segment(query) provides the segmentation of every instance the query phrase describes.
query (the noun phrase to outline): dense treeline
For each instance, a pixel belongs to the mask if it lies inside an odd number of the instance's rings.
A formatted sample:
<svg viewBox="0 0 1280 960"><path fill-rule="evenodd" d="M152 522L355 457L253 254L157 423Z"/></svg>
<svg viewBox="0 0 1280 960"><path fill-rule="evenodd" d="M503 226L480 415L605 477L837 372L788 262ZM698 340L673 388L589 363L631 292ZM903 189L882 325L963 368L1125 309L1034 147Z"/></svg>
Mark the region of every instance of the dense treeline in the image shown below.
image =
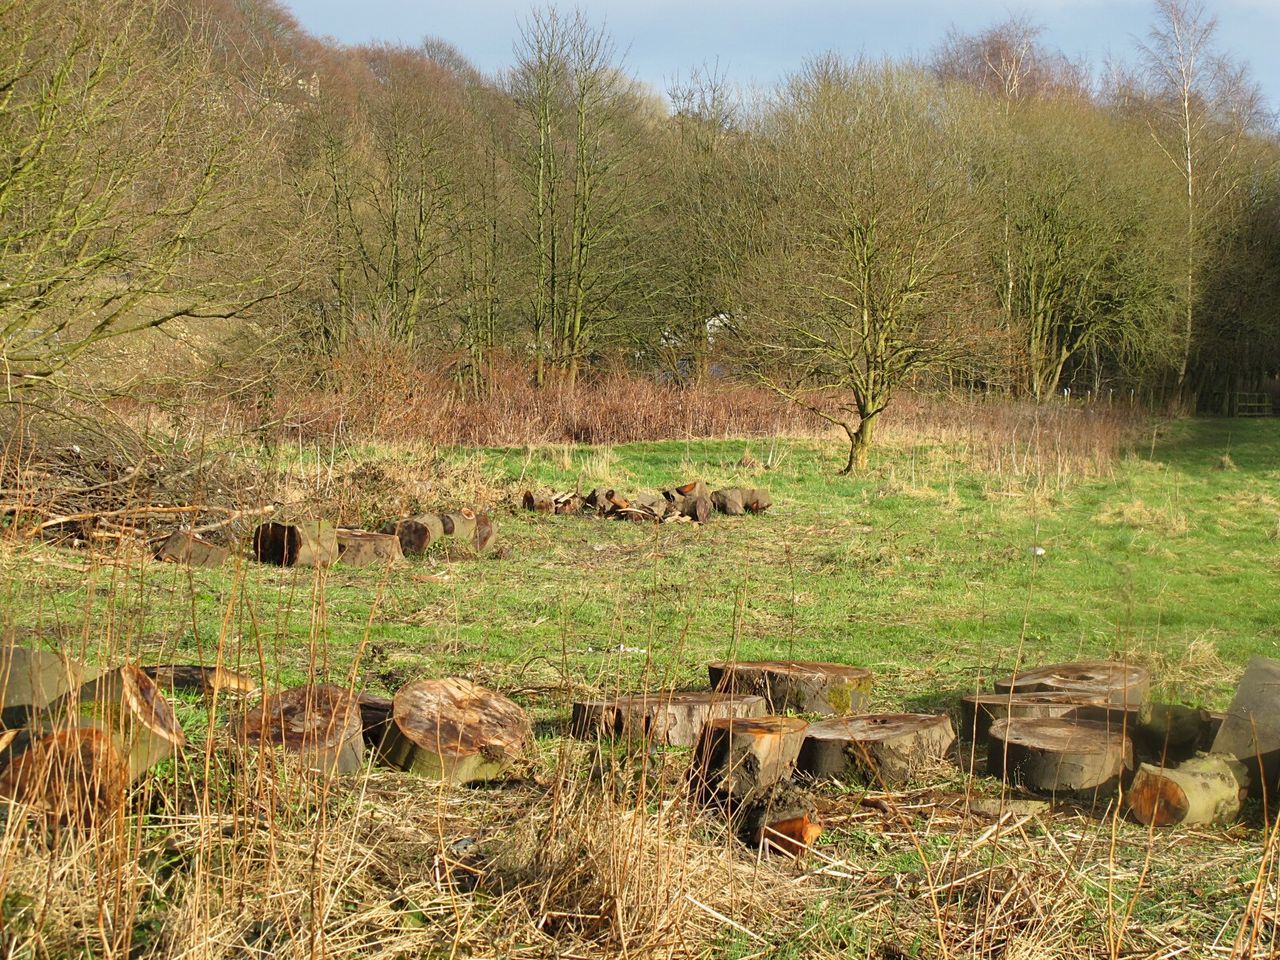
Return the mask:
<svg viewBox="0 0 1280 960"><path fill-rule="evenodd" d="M853 61L832 54L815 57L769 93L744 99L715 71L694 70L662 96L631 79L610 38L578 14L531 12L507 72L486 77L449 45L344 47L310 37L273 0L0 1L0 326L9 396L48 382L105 338L174 319L254 317L318 357L383 342L414 351L450 372L460 391L483 397L496 358L522 360L537 383L563 386L605 368L625 367L679 382L748 374L848 431L851 468L869 445L876 417L903 384L931 381L1040 398L1064 391L1194 401L1256 386L1280 365L1280 147L1249 78L1213 48L1213 24L1194 0L1158 0L1150 37L1130 69L1111 66L1101 78L1042 45L1034 27L1017 17L982 33L951 35L924 64Z"/></svg>

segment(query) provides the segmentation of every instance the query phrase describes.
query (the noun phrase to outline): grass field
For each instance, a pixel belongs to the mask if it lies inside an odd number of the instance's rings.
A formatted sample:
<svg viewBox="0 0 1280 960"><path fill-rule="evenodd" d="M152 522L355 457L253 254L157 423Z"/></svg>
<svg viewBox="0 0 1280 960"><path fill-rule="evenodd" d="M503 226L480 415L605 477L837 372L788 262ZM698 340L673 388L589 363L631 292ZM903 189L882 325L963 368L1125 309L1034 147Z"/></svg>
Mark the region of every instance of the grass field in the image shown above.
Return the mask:
<svg viewBox="0 0 1280 960"><path fill-rule="evenodd" d="M511 693L534 711L541 732L538 783L568 762L557 730L573 698L589 691L705 684L705 662L726 657L823 659L869 666L877 675L872 705L887 710L942 710L1020 664L1091 657L1125 657L1153 668L1160 697L1222 708L1250 654L1276 655L1280 632L1280 425L1270 421L1195 420L1163 424L1128 455L1088 475L1048 474L1033 456L977 466L966 450L945 444L890 444L862 477L836 477L837 445L813 440L674 442L620 446L445 451L433 464L479 480L458 491L493 508L509 558L448 563L432 557L389 570L280 571L243 560L223 571L193 570L43 547L7 546L0 550L0 584L6 627L24 635L58 638L90 659L126 655L152 661L223 658L280 686L317 676L389 693L411 678L459 673ZM1187 956L1227 955L1247 928L1242 956L1274 942L1257 934L1270 882L1270 834L1253 826L1219 834L1159 834L1106 817L1019 822L1008 849L968 827L952 801L968 789L955 770L919 787L917 816L902 830L845 792L827 797L829 828L818 850L837 868L797 892L800 913L761 933L759 912L703 932L688 953L742 956L981 956L1158 955L1181 946ZM769 487L776 506L764 515L658 527L520 513L509 505L524 488L647 490L695 479ZM471 955L546 955L549 947L532 932L468 939ZM417 454L364 449L346 459L377 462L383 476L413 475ZM1031 884L996 910L991 883L1021 863ZM195 700L180 710L189 735L197 743L212 714ZM983 907L960 905L964 924L938 906L985 883ZM489 816L509 834L520 830L506 808ZM357 503L343 520L373 522ZM607 956L618 944L605 938L594 945ZM427 927L446 921L425 909ZM485 804L471 790L460 802Z"/></svg>

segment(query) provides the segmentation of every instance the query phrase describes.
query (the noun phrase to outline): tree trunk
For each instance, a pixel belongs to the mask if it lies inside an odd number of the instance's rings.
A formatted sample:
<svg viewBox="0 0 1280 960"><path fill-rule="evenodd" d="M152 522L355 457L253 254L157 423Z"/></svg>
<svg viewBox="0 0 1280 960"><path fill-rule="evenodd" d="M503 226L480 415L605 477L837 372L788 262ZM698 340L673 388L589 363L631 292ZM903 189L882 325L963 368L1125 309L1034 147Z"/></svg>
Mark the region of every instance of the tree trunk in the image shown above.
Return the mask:
<svg viewBox="0 0 1280 960"><path fill-rule="evenodd" d="M754 718L720 718L709 721L704 727L696 748L690 772L690 782L696 801L703 804L716 803L725 805L730 813L756 799L776 783L790 775L803 743L808 724L800 718L765 716Z"/></svg>
<svg viewBox="0 0 1280 960"><path fill-rule="evenodd" d="M965 695L961 701L962 726L960 732L962 736L981 742L985 740L993 722L1010 718L1045 718L1072 717L1083 707L1104 707L1108 701L1104 698L1067 692L981 693Z"/></svg>
<svg viewBox="0 0 1280 960"><path fill-rule="evenodd" d="M416 681L400 689L393 701L392 723L380 752L388 763L422 777L459 784L496 779L527 746L532 736L531 722L523 710L509 699L461 678Z"/></svg>
<svg viewBox="0 0 1280 960"><path fill-rule="evenodd" d="M355 774L364 767L365 755L361 714L356 697L344 688L327 684L295 687L268 698L248 711L238 724L234 733L239 742L260 747L279 745L288 753L297 755L306 769L326 776Z"/></svg>
<svg viewBox="0 0 1280 960"><path fill-rule="evenodd" d="M781 714L789 711L841 716L858 713L862 710L871 688L873 674L867 669L841 664L798 661L764 661L760 662L715 662L708 664L710 684L715 690L764 696L771 713Z"/></svg>
<svg viewBox="0 0 1280 960"><path fill-rule="evenodd" d="M337 559L338 551L336 532L332 524L327 521L303 521L291 523L273 521L259 526L254 533L253 542L254 556L261 562L284 566L310 566L323 567L331 564Z"/></svg>
<svg viewBox="0 0 1280 960"><path fill-rule="evenodd" d="M1240 812L1243 800L1247 793L1248 774L1244 765L1238 761L1221 755L1210 755L1193 758L1173 769L1146 764L1141 764L1127 794L1130 811L1138 821L1146 825L1165 826L1178 824L1193 825L1224 825L1234 822Z"/></svg>
<svg viewBox="0 0 1280 960"><path fill-rule="evenodd" d="M808 729L797 763L798 770L816 779L832 779L847 783L863 783L888 789L897 788L907 783L917 770L933 765L942 760L956 738L949 718L944 715L909 714L882 714L831 719L814 724Z"/></svg>
<svg viewBox="0 0 1280 960"><path fill-rule="evenodd" d="M1132 767L1132 749L1129 739L1116 729L1092 722L1052 718L1001 719L991 725L988 748L988 771L990 775L1037 792L1054 794L1102 796L1116 790L1124 772Z"/></svg>
<svg viewBox="0 0 1280 960"><path fill-rule="evenodd" d="M461 540L470 540L474 537L476 528L476 516L474 512L466 507L456 512L445 513L440 516L444 535L454 537Z"/></svg>
<svg viewBox="0 0 1280 960"><path fill-rule="evenodd" d="M691 692L663 692L630 695L604 700L581 701L574 704L571 725L574 735L586 738L633 739L664 746L695 746L705 722L712 719L730 717L761 717L767 713L764 697L695 691Z"/></svg>
<svg viewBox="0 0 1280 960"><path fill-rule="evenodd" d="M352 529L342 528L337 531L337 543L340 561L347 566L366 566L391 563L404 559L399 536Z"/></svg>
<svg viewBox="0 0 1280 960"><path fill-rule="evenodd" d="M216 567L223 565L229 557L229 550L225 547L207 541L187 531L174 531L156 550L154 557L160 561L184 564L189 566Z"/></svg>
<svg viewBox="0 0 1280 960"><path fill-rule="evenodd" d="M444 535L443 525L439 517L433 514L425 514L415 517L389 521L380 529L383 534L394 534L399 539L402 553L408 556L419 555L425 552L433 543Z"/></svg>

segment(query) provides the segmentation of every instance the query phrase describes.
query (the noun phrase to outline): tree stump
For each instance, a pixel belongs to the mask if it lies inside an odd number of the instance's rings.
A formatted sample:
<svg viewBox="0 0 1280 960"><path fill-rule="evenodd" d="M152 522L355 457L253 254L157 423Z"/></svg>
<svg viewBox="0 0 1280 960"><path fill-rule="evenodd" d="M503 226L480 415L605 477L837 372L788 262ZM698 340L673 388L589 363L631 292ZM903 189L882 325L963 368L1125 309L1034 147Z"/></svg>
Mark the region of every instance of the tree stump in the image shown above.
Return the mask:
<svg viewBox="0 0 1280 960"><path fill-rule="evenodd" d="M248 675L220 667L195 664L162 664L141 667L142 672L152 679L162 692L188 691L211 695L215 693L243 696L255 692L260 688L258 682Z"/></svg>
<svg viewBox="0 0 1280 960"><path fill-rule="evenodd" d="M79 662L54 652L18 646L6 641L0 641L0 710L10 711L16 708L42 709L80 684L96 671L88 670ZM14 724L4 722L2 726L25 725L25 720Z"/></svg>
<svg viewBox="0 0 1280 960"><path fill-rule="evenodd" d="M1058 718L1016 718L996 721L990 728L988 748L988 770L990 775L1039 793L1064 794L1108 793L1117 787L1124 772L1132 767L1131 741L1117 729L1095 722Z"/></svg>
<svg viewBox="0 0 1280 960"><path fill-rule="evenodd" d="M524 509L533 512L544 513L549 514L555 512L555 504L552 498L548 497L535 495L532 491L525 490L522 499L522 505Z"/></svg>
<svg viewBox="0 0 1280 960"><path fill-rule="evenodd" d="M737 831L740 837L757 849L761 849L767 853L772 851L795 857L802 857L813 845L823 831L812 794L788 780L782 780L765 791L748 806L737 811L741 824Z"/></svg>
<svg viewBox="0 0 1280 960"><path fill-rule="evenodd" d="M949 718L944 715L910 714L880 714L837 718L810 725L797 761L797 770L816 779L832 779L847 783L866 783L890 789L904 785L918 770L935 764L944 757L956 738Z"/></svg>
<svg viewBox="0 0 1280 960"><path fill-rule="evenodd" d="M1212 714L1206 710L1178 704L1170 704L1146 701L1136 713L1136 724L1130 724L1136 748L1142 756L1151 758L1160 766L1170 766L1189 759L1212 743L1214 723Z"/></svg>
<svg viewBox="0 0 1280 960"><path fill-rule="evenodd" d="M394 696L392 721L381 751L387 763L425 778L443 780L457 784L496 779L525 748L533 735L530 720L520 707L507 698L462 678L418 681L405 686Z"/></svg>
<svg viewBox="0 0 1280 960"><path fill-rule="evenodd" d="M1145 825L1166 826L1179 824L1194 825L1230 824L1239 816L1243 800L1248 791L1248 775L1244 763L1222 755L1203 755L1189 760L1172 769L1144 763L1140 765L1127 794L1130 811L1137 820Z"/></svg>
<svg viewBox="0 0 1280 960"><path fill-rule="evenodd" d="M433 543L444 535L443 525L439 517L433 514L425 514L420 516L389 521L380 529L382 533L395 535L399 540L402 553L407 556L415 556L424 553Z"/></svg>
<svg viewBox="0 0 1280 960"><path fill-rule="evenodd" d="M359 772L364 767L365 751L360 710L355 696L344 688L329 684L297 686L269 698L248 710L236 727L235 736L240 743L260 747L279 745L288 753L297 755L304 769L326 775L347 775Z"/></svg>
<svg viewBox="0 0 1280 960"><path fill-rule="evenodd" d="M403 559L403 554L399 538L395 535L339 527L336 534L339 560L345 565L354 566L384 565Z"/></svg>
<svg viewBox="0 0 1280 960"><path fill-rule="evenodd" d="M188 531L175 531L159 545L154 555L156 560L183 564L190 566L209 567L222 566L229 557L229 549L203 539Z"/></svg>
<svg viewBox="0 0 1280 960"><path fill-rule="evenodd" d="M476 528L476 516L474 512L466 507L455 512L443 513L440 517L444 535L463 540L471 540L474 536Z"/></svg>
<svg viewBox="0 0 1280 960"><path fill-rule="evenodd" d="M92 727L76 727L43 734L24 733L7 747L11 759L0 770L0 798L23 804L44 813L51 821L67 825L94 826L107 820L122 807L129 780L128 764L120 754L112 738L103 731Z"/></svg>
<svg viewBox="0 0 1280 960"><path fill-rule="evenodd" d="M581 701L574 704L571 725L574 735L585 738L634 739L666 746L694 746L706 722L714 718L763 716L767 713L765 699L758 696L696 691L663 692L635 694L600 700Z"/></svg>
<svg viewBox="0 0 1280 960"><path fill-rule="evenodd" d="M253 541L254 556L261 562L282 566L323 567L330 565L337 559L338 551L336 531L328 521L272 522L260 525L254 532Z"/></svg>
<svg viewBox="0 0 1280 960"><path fill-rule="evenodd" d="M717 718L707 722L698 741L690 771L690 779L695 799L701 803L720 803L732 810L753 801L775 784L791 774L803 743L808 724L797 718L777 716Z"/></svg>
<svg viewBox="0 0 1280 960"><path fill-rule="evenodd" d="M1093 696L1062 692L1032 692L1028 693L977 693L964 696L961 700L962 727L961 736L980 742L986 738L992 723L998 720L1012 718L1033 718L1074 717L1081 708L1104 707L1107 701Z"/></svg>
<svg viewBox="0 0 1280 960"><path fill-rule="evenodd" d="M45 732L56 732L76 727L99 729L110 737L127 766L130 782L138 779L158 763L176 755L187 740L170 705L154 681L137 667L126 665L105 672L62 696L48 707L44 716Z"/></svg>
<svg viewBox="0 0 1280 960"><path fill-rule="evenodd" d="M994 686L998 693L1063 692L1104 699L1113 704L1138 706L1146 699L1150 686L1150 673L1143 668L1114 661L1087 661L1050 665L1028 670L997 681Z"/></svg>
<svg viewBox="0 0 1280 960"><path fill-rule="evenodd" d="M787 711L842 716L856 714L862 710L871 689L872 673L867 669L841 664L799 661L761 661L757 662L715 662L708 664L710 684L714 690L764 696L771 713L781 714Z"/></svg>

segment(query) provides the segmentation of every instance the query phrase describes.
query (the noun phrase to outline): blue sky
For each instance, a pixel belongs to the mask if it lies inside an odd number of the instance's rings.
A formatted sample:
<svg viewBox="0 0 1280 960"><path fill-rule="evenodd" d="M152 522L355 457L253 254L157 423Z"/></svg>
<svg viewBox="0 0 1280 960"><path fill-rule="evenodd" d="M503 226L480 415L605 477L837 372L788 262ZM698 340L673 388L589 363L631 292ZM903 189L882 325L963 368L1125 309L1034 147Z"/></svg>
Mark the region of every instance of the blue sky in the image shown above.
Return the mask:
<svg viewBox="0 0 1280 960"><path fill-rule="evenodd" d="M1153 13L1151 0L1025 0L1020 4L989 0L793 0L789 3L764 0L651 0L645 2L596 0L579 4L595 22L603 23L626 54L626 66L640 79L664 90L670 79L696 65L716 62L733 81L768 85L812 54L833 49L847 54L892 55L928 54L952 25L973 33L1005 18L1011 11L1027 13L1044 28L1044 39L1073 56L1099 63L1109 56L1131 60L1137 39L1145 38ZM481 68L491 72L510 64L519 23L532 5L518 0L286 0L287 5L308 31L353 43L377 39L414 43L429 35L446 39ZM1219 19L1218 46L1250 64L1273 109L1280 105L1280 0L1207 0L1207 8Z"/></svg>

